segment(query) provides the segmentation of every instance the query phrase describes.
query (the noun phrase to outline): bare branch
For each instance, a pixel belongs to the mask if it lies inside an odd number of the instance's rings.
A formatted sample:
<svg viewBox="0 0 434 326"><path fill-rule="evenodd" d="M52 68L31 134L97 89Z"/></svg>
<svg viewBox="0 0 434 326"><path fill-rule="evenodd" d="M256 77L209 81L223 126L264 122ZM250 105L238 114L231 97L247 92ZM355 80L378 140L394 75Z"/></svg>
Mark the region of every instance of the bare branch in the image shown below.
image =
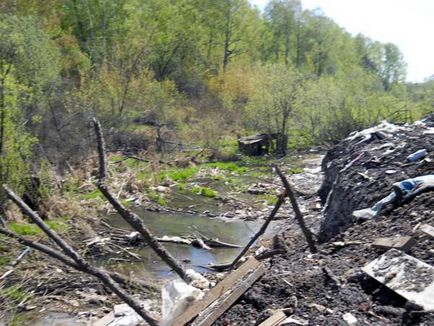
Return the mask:
<svg viewBox="0 0 434 326"><path fill-rule="evenodd" d="M236 264L248 250L259 237L264 233L267 228L269 224L275 216L282 204L283 204L285 200L285 196L286 195L282 194L278 196L278 199L272 211L259 230L250 240L248 243L230 265L230 268L233 268Z"/></svg>
<svg viewBox="0 0 434 326"><path fill-rule="evenodd" d="M91 265L85 260L70 246L59 236L45 224L38 214L32 210L11 190L6 185L2 185L8 197L17 204L21 211L29 217L61 248L66 256L68 256L68 260L63 261L67 263L70 259L78 266L78 270L87 273L96 277L106 286L133 309L146 321L153 326L157 326L158 322L147 313L142 307L139 301L124 291L105 270L96 268Z"/></svg>
<svg viewBox="0 0 434 326"><path fill-rule="evenodd" d="M284 185L286 192L286 194L289 198L293 208L295 216L302 231L305 237L311 252L312 253L316 253L317 249L310 230L306 226L302 214L300 210L293 191L287 179L276 165L273 166Z"/></svg>
<svg viewBox="0 0 434 326"><path fill-rule="evenodd" d="M105 158L105 146L100 124L96 119L93 119L94 128L96 133L99 159L99 179L97 183L98 188L123 219L129 223L135 230L139 232L148 245L155 251L157 255L173 269L184 281L188 283L191 281L190 277L186 274L185 270L181 264L164 248L152 234L138 216L124 207L109 191L105 184L106 169Z"/></svg>
<svg viewBox="0 0 434 326"><path fill-rule="evenodd" d="M8 237L16 240L20 243L24 245L34 249L40 251L53 258L58 260L66 265L71 267L79 271L84 272L79 265L70 258L58 251L38 242L33 241L20 236L13 232L7 229L0 227L0 233ZM115 272L107 271L107 272L117 283L126 285L127 284L136 284L147 288L151 290L157 290L158 288L142 280L137 279L133 278L129 278L119 273Z"/></svg>

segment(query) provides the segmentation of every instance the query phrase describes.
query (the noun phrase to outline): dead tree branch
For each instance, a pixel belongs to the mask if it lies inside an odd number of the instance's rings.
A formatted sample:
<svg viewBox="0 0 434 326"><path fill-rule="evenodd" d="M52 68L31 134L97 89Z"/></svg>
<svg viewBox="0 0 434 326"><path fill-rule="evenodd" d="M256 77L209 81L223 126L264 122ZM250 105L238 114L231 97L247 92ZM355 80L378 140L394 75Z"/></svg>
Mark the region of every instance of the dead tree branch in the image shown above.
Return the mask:
<svg viewBox="0 0 434 326"><path fill-rule="evenodd" d="M2 185L7 195L21 210L27 216L39 227L61 248L63 252L68 258L65 262L72 260L78 268L78 270L86 273L92 275L97 278L133 309L146 321L153 326L157 326L158 322L145 311L138 300L131 296L119 286L109 274L108 272L102 269L96 268L91 265L85 260L68 244L56 233L48 227L38 214L29 208L22 199L17 196L14 192L5 185Z"/></svg>
<svg viewBox="0 0 434 326"><path fill-rule="evenodd" d="M286 194L289 198L293 208L295 216L302 231L305 237L311 252L312 253L316 253L317 249L311 233L309 229L306 226L302 215L297 202L293 191L287 179L276 165L273 165L274 169L279 176L286 190Z"/></svg>
<svg viewBox="0 0 434 326"><path fill-rule="evenodd" d="M160 258L170 266L185 282L189 283L191 280L186 273L183 267L158 241L152 234L138 216L124 207L109 191L105 183L106 172L105 151L105 145L100 123L94 118L93 123L96 134L99 159L99 178L96 186L124 220L128 222L143 238L148 244L157 254Z"/></svg>
<svg viewBox="0 0 434 326"><path fill-rule="evenodd" d="M26 246L42 252L51 257L58 260L64 264L73 268L79 271L84 272L79 265L70 258L69 257L54 249L41 243L30 240L18 235L10 230L0 227L0 233L10 238L14 239L18 242ZM145 287L151 290L157 290L157 287L150 284L142 280L135 279L133 278L131 279L119 273L115 272L107 271L107 272L117 283L125 285L135 283L140 286Z"/></svg>
<svg viewBox="0 0 434 326"><path fill-rule="evenodd" d="M230 265L230 268L234 268L236 264L249 249L253 244L266 230L268 226L274 217L285 200L285 194L278 195L278 199L272 211L263 224L257 233L252 237L248 243Z"/></svg>

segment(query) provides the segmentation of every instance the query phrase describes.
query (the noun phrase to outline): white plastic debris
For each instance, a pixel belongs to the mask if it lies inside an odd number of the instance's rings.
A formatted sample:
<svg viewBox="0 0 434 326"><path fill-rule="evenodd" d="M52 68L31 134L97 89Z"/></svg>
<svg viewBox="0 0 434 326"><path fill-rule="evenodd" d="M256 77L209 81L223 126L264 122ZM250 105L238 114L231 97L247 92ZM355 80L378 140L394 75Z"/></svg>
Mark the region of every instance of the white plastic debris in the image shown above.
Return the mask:
<svg viewBox="0 0 434 326"><path fill-rule="evenodd" d="M203 296L203 292L196 288L187 284L181 280L173 280L163 286L162 291L162 315L161 326L166 326L170 325L172 321L180 315L191 305L196 301L201 299Z"/></svg>
<svg viewBox="0 0 434 326"><path fill-rule="evenodd" d="M386 121L382 121L379 125L369 128L363 130L358 132L354 132L350 134L351 135L345 139L348 140L354 140L357 138L364 138L358 143L361 143L370 139L374 133L378 132L382 133L387 136L395 133L406 128L402 127L390 123Z"/></svg>
<svg viewBox="0 0 434 326"><path fill-rule="evenodd" d="M199 273L195 271L192 269L187 269L186 272L187 276L191 278L192 280L190 284L192 286L196 288L203 289L208 289L210 286L210 282L203 276Z"/></svg>
<svg viewBox="0 0 434 326"><path fill-rule="evenodd" d="M353 315L350 313L346 313L341 317L345 320L343 321L346 321L348 325L353 326L351 325L356 325L357 323L357 318Z"/></svg>

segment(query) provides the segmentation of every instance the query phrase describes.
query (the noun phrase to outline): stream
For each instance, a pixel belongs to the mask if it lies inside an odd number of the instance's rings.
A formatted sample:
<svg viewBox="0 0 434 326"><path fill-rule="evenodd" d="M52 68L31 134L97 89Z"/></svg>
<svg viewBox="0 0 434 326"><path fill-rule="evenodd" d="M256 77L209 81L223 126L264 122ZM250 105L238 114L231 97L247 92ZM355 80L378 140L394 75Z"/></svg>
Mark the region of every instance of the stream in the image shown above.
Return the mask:
<svg viewBox="0 0 434 326"><path fill-rule="evenodd" d="M219 217L211 218L207 216L182 213L158 212L146 211L142 209L135 209L135 213L139 215L153 234L160 237L165 235L185 237L202 234L211 238L218 238L222 241L239 245L243 247L262 224L263 220L247 221ZM186 245L170 243L163 244L173 256L185 263L187 267L200 272L209 271L201 265L230 263L243 248L212 248L212 250L206 250ZM146 246L131 251L141 256L143 261L113 261L109 260L97 261L100 265L128 274L132 271L137 276L165 279L175 277L168 266L156 255L150 247ZM109 215L109 221L111 225L125 229L132 229L117 214ZM268 229L266 234L274 234L280 222L275 220Z"/></svg>

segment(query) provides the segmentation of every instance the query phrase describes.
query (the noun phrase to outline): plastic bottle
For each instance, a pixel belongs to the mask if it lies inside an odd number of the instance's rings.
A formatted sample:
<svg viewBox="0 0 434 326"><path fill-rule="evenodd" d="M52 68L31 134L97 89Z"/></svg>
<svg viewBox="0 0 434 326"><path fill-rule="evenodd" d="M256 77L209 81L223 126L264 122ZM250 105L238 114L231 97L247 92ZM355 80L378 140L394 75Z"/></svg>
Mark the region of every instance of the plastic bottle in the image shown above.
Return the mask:
<svg viewBox="0 0 434 326"><path fill-rule="evenodd" d="M421 149L411 154L407 157L407 161L413 162L425 157L427 154L427 150L425 149Z"/></svg>

